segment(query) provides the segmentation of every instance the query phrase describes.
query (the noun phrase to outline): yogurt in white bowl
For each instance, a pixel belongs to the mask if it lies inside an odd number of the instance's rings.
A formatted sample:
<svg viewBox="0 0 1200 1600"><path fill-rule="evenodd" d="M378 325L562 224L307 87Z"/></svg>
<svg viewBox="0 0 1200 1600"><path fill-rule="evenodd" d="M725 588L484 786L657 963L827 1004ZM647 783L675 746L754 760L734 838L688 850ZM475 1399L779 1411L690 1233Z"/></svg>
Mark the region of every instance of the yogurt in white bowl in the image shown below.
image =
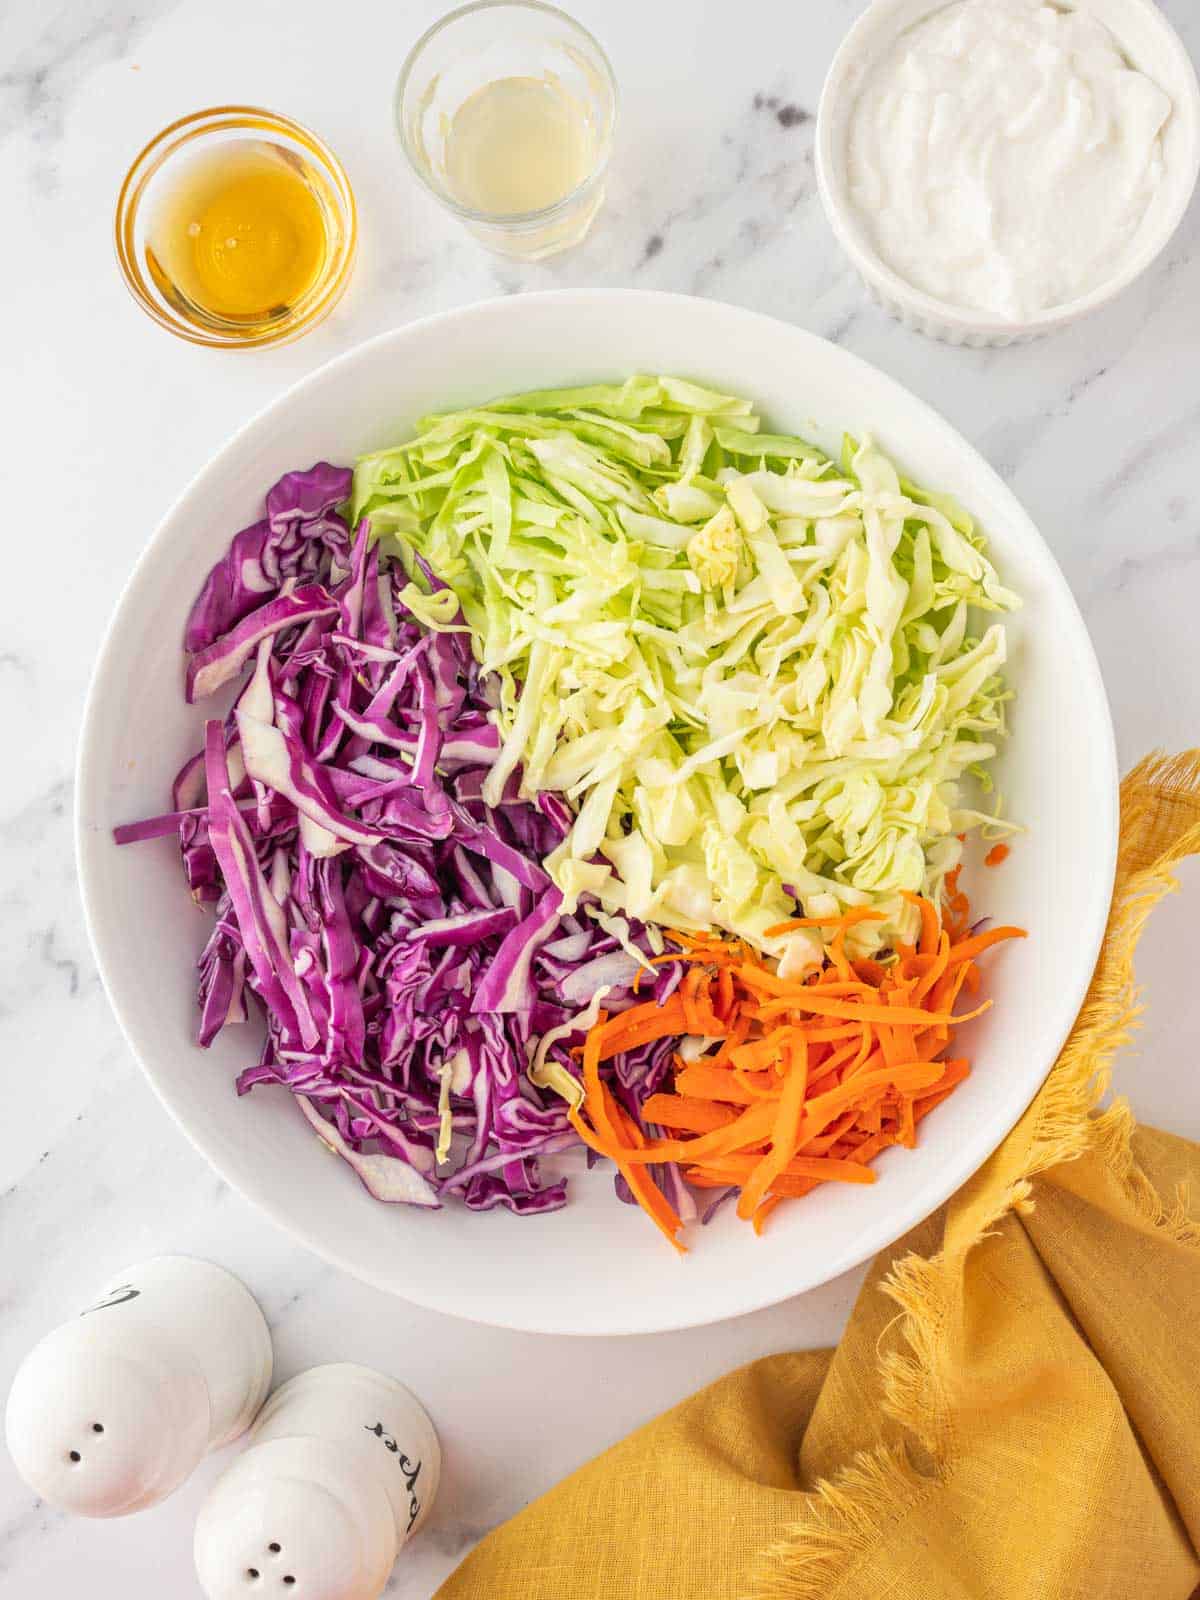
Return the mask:
<svg viewBox="0 0 1200 1600"><path fill-rule="evenodd" d="M1200 98L1192 65L1175 34L1150 0L1082 0L1068 8L1030 0L956 0L939 8L924 0L876 0L847 36L828 74L817 125L817 169L822 198L835 232L876 298L909 325L956 343L1006 344L1058 327L1114 297L1160 253L1187 207L1200 163Z"/></svg>

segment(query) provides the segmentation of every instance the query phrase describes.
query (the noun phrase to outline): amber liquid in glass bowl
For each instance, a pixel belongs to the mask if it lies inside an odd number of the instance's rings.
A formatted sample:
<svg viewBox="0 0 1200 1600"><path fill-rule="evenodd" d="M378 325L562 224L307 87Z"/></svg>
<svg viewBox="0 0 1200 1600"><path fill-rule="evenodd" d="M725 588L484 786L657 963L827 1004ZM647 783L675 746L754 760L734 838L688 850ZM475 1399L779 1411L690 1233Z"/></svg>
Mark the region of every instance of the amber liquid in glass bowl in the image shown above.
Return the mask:
<svg viewBox="0 0 1200 1600"><path fill-rule="evenodd" d="M331 197L319 171L297 154L269 141L248 139L191 157L150 218L145 245L145 266L162 294L182 315L201 326L247 328L257 332L290 315L321 280L328 254Z"/></svg>
<svg viewBox="0 0 1200 1600"><path fill-rule="evenodd" d="M228 347L261 345L291 339L315 324L334 305L348 278L356 242L353 198L341 166L317 137L285 118L251 108L228 107L182 119L146 148L128 175L118 203L116 238L119 262L136 300L161 324L191 342Z"/></svg>

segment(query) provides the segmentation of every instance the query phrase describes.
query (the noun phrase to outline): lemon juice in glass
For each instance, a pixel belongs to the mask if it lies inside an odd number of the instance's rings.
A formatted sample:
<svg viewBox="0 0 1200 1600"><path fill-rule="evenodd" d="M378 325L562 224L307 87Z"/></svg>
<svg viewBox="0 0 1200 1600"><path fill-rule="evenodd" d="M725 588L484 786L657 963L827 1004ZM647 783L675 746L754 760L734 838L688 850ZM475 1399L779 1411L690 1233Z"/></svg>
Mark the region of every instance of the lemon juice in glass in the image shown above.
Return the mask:
<svg viewBox="0 0 1200 1600"><path fill-rule="evenodd" d="M616 108L615 84L607 58L595 38L565 14L536 0L482 0L447 15L417 42L404 65L397 88L396 114L402 145L421 182L490 250L519 259L537 261L582 240L601 205Z"/></svg>

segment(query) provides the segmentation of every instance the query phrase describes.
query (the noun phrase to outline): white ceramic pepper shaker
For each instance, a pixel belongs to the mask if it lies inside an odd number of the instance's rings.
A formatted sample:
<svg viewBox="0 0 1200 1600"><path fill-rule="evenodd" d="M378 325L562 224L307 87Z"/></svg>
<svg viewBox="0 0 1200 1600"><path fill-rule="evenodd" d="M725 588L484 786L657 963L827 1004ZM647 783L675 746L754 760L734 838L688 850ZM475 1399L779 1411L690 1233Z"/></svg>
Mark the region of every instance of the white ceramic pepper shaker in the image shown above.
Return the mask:
<svg viewBox="0 0 1200 1600"><path fill-rule="evenodd" d="M41 1497L63 1510L92 1517L121 1516L148 1507L174 1492L206 1453L236 1438L250 1426L270 1386L272 1345L263 1313L243 1283L208 1261L165 1255L118 1274L76 1318L51 1332L20 1366L7 1400L7 1445L20 1474Z"/></svg>
<svg viewBox="0 0 1200 1600"><path fill-rule="evenodd" d="M210 1600L286 1600L290 1592L306 1600L374 1600L382 1592L401 1546L425 1522L440 1476L440 1449L431 1422L412 1394L394 1379L357 1365L335 1364L314 1368L295 1376L270 1397L252 1432L248 1447L221 1476L203 1504L196 1525L194 1552L199 1581Z"/></svg>

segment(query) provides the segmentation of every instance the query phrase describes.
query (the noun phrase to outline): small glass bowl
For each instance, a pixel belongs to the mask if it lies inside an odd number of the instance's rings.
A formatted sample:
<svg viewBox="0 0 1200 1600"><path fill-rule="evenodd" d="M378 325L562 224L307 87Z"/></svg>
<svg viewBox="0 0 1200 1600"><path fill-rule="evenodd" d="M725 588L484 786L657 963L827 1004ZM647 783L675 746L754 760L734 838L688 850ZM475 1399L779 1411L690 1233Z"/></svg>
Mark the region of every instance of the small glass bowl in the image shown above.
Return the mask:
<svg viewBox="0 0 1200 1600"><path fill-rule="evenodd" d="M349 181L340 161L319 137L292 120L258 107L224 106L192 113L163 129L138 155L124 179L118 199L114 226L116 255L126 285L138 305L161 326L191 343L216 348L253 348L293 341L315 326L326 316L344 292L353 264L357 241L356 207ZM285 314L265 324L205 326L189 319L169 301L147 270L145 256L146 229L158 202L176 178L181 160L248 136L266 139L296 153L322 177L327 253L321 276Z"/></svg>
<svg viewBox="0 0 1200 1600"><path fill-rule="evenodd" d="M618 92L611 65L601 45L581 24L545 0L474 0L442 17L417 40L401 69L395 96L395 118L402 148L418 178L447 211L456 216L485 247L497 254L528 261L537 261L582 241L601 206L616 117ZM455 195L446 170L445 134L460 104L489 82L516 76L558 81L578 104L594 141L590 167L573 189L551 204L537 210L509 213L480 210Z"/></svg>

